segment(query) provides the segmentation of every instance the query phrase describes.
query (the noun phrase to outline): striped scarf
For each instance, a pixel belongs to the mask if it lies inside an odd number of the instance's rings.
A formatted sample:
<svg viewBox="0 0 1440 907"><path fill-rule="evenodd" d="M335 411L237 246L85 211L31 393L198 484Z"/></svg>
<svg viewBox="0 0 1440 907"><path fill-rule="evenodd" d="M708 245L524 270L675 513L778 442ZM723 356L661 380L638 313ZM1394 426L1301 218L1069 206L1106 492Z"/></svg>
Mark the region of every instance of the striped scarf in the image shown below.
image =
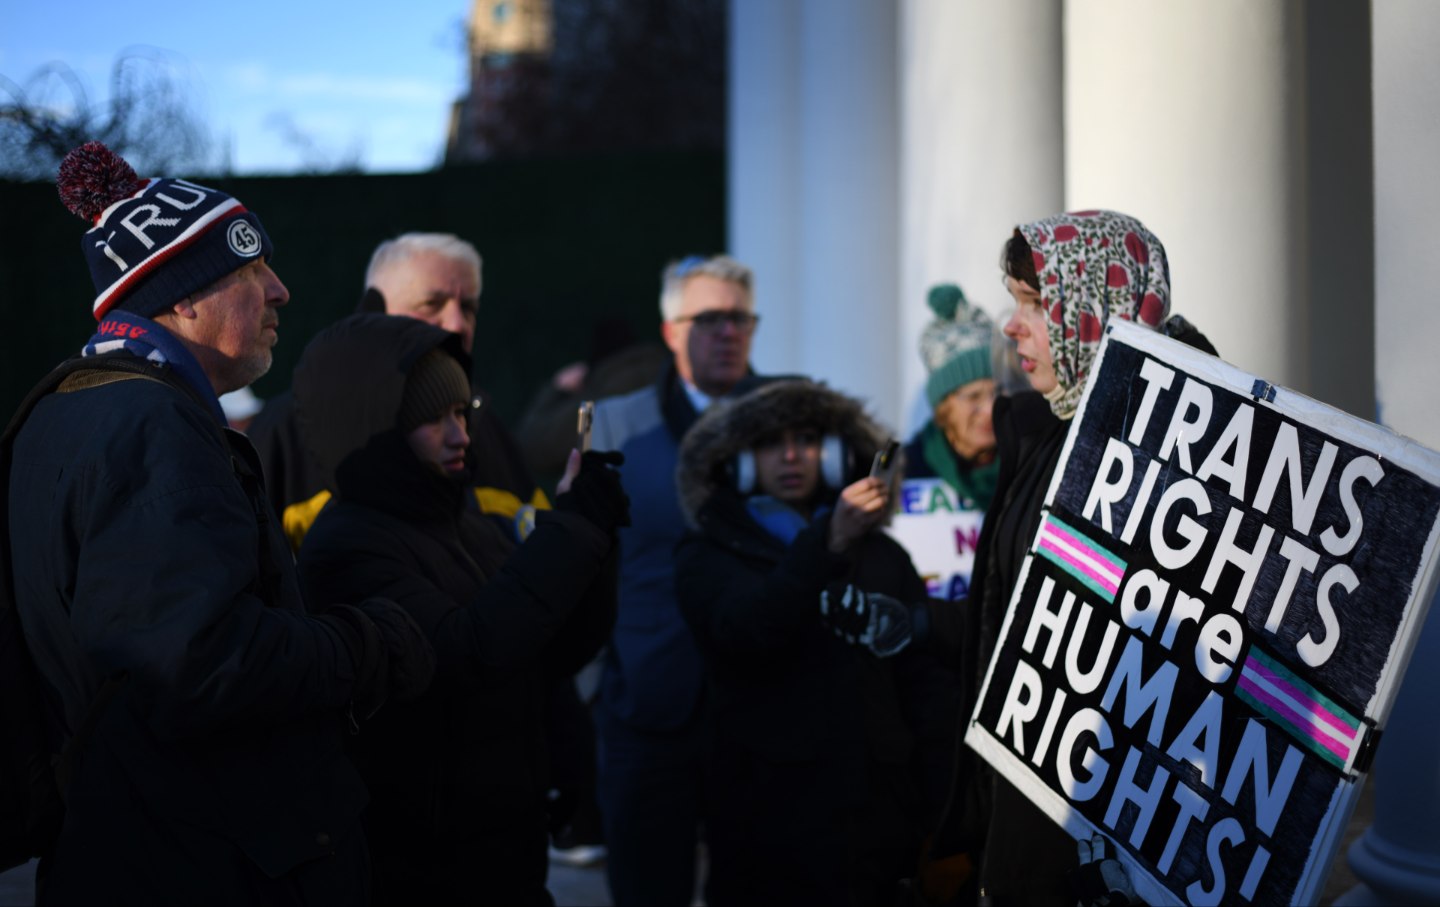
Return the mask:
<svg viewBox="0 0 1440 907"><path fill-rule="evenodd" d="M229 425L211 383L193 354L176 338L156 322L127 311L113 310L99 323L96 333L87 341L81 352L83 358L123 353L160 365L167 365L203 400L207 402L212 413L222 426Z"/></svg>

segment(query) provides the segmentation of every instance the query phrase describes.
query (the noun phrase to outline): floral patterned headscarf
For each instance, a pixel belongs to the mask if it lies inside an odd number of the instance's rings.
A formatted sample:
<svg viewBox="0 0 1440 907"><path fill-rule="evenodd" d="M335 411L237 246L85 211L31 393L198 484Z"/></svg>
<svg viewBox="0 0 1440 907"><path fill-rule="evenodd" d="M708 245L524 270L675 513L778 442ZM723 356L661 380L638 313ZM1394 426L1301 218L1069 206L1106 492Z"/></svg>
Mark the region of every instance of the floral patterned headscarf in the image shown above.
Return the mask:
<svg viewBox="0 0 1440 907"><path fill-rule="evenodd" d="M1170 301L1168 262L1162 243L1134 217L1111 211L1091 210L1057 215L1016 227L1031 247L1040 284L1041 304L1048 317L1049 345L1058 382L1056 391L1047 395L1053 411L1062 418L1073 417L1100 343L1104 325L1114 317L1157 329L1167 317Z"/></svg>

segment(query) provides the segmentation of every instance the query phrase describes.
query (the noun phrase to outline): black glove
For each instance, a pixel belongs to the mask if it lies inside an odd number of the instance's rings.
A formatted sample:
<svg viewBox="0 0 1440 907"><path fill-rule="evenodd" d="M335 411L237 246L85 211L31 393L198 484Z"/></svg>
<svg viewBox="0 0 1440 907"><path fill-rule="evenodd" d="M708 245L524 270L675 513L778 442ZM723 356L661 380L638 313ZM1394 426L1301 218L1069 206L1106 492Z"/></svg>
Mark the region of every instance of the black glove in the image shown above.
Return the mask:
<svg viewBox="0 0 1440 907"><path fill-rule="evenodd" d="M1081 839L1076 843L1081 866L1069 873L1069 882L1077 898L1078 907L1125 907L1142 903L1124 867L1110 852L1110 844L1103 835L1095 834L1089 839Z"/></svg>
<svg viewBox="0 0 1440 907"><path fill-rule="evenodd" d="M580 468L567 491L557 497L555 505L557 510L573 512L583 517L601 529L612 533L618 527L631 525L628 497L624 491L619 472L612 468L624 464L624 455L617 451L591 451L582 453Z"/></svg>
<svg viewBox="0 0 1440 907"><path fill-rule="evenodd" d="M363 601L356 606L342 605L333 606L321 617L342 634L356 659L356 679L352 702L353 715L360 720L369 719L387 700L401 701L417 697L428 688L435 670L435 656L428 640L416 622L399 605L384 599L375 598Z"/></svg>
<svg viewBox="0 0 1440 907"><path fill-rule="evenodd" d="M879 593L869 593L849 583L837 590L823 589L820 599L821 623L830 627L837 637L851 645L865 647L877 656L884 657L896 654L912 641L912 622L909 608L893 597Z"/></svg>

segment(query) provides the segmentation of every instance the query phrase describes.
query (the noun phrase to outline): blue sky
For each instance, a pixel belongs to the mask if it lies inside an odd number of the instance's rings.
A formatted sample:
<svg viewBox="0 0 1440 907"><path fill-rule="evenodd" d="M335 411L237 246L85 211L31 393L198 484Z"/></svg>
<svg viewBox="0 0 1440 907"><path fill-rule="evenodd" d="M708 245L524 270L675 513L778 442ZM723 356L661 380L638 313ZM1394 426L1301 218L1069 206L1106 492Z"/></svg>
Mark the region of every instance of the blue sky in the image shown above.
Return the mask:
<svg viewBox="0 0 1440 907"><path fill-rule="evenodd" d="M120 53L135 44L161 49L189 90L188 97L208 129L217 151L226 155L235 173L286 173L305 168L307 155L285 139L287 122L314 142L315 159L336 161L357 159L367 172L405 172L433 167L443 153L450 104L464 91L463 28L471 7L469 0L411 0L383 5L332 0L242 0L238 2L139 0L105 3L94 0L0 0L0 74L22 85L47 62L62 61L79 74L93 103L107 97L110 67Z"/></svg>

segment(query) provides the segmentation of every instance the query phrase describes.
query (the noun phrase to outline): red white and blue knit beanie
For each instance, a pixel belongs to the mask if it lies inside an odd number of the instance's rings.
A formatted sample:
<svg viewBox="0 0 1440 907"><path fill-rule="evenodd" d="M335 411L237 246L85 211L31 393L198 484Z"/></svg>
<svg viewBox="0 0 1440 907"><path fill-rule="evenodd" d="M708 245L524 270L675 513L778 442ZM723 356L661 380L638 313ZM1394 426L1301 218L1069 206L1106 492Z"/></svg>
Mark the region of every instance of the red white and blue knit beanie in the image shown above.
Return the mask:
<svg viewBox="0 0 1440 907"><path fill-rule="evenodd" d="M70 211L93 224L81 242L97 294L92 310L97 322L114 308L149 318L260 257L271 258L274 247L256 215L224 192L179 179L165 178L140 179L131 166L102 143L92 141L71 151L60 165L57 185L61 199Z"/></svg>

